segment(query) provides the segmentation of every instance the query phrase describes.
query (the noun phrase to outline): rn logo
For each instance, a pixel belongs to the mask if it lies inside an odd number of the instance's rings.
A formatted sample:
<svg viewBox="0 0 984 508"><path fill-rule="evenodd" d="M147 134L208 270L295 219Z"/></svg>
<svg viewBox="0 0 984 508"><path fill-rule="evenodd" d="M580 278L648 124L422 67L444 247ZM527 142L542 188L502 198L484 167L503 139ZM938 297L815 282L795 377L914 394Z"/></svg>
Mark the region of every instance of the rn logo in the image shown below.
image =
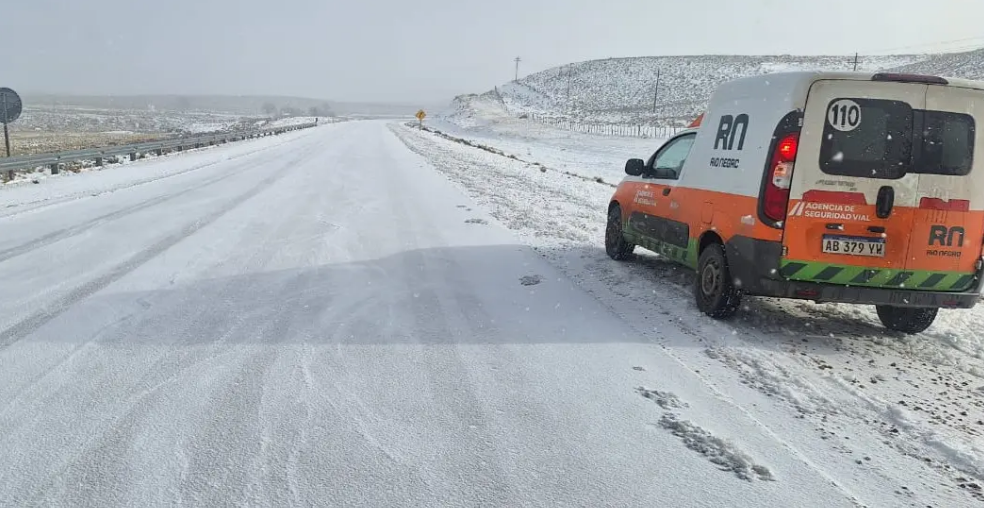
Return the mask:
<svg viewBox="0 0 984 508"><path fill-rule="evenodd" d="M735 117L731 115L725 115L721 117L714 145L715 150L719 149L719 146L725 150L730 150L737 149L738 151L742 150L748 126L749 118L747 114L740 114ZM737 148L733 146L740 127L740 133Z"/></svg>
<svg viewBox="0 0 984 508"><path fill-rule="evenodd" d="M965 231L963 227L955 226L950 228L940 225L934 225L930 227L929 242L929 246L932 246L938 242L940 246L949 247L953 247L956 236L956 247L963 247L965 235Z"/></svg>

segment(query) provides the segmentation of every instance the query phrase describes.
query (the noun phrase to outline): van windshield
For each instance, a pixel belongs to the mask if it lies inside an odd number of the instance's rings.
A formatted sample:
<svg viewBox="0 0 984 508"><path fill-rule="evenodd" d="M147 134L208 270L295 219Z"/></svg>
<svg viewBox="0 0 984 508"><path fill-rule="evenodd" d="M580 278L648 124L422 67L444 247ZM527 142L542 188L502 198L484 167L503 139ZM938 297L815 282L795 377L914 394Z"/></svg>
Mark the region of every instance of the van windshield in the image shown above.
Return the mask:
<svg viewBox="0 0 984 508"><path fill-rule="evenodd" d="M825 173L834 175L889 179L898 179L909 173L923 173L945 175L966 175L972 169L975 128L974 118L966 114L912 109L908 104L902 101L858 98L840 98L830 102L821 145L819 165Z"/></svg>

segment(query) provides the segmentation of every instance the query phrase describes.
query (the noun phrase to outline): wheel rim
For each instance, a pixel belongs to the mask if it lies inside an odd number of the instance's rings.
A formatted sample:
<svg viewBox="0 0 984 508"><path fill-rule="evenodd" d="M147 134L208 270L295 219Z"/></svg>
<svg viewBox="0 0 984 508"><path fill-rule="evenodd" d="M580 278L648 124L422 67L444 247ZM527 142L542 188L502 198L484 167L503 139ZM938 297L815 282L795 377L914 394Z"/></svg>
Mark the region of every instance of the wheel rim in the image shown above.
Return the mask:
<svg viewBox="0 0 984 508"><path fill-rule="evenodd" d="M721 285L721 271L719 266L713 262L709 262L704 267L701 273L701 289L705 296L713 296L717 294Z"/></svg>

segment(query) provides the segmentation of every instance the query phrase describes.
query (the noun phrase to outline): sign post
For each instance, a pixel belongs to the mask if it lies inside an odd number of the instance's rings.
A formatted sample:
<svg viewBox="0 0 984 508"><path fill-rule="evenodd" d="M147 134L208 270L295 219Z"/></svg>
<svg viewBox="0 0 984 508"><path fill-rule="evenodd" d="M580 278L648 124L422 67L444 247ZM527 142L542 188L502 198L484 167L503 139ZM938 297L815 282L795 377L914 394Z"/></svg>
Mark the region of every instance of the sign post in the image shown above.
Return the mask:
<svg viewBox="0 0 984 508"><path fill-rule="evenodd" d="M10 157L11 153L9 135L8 124L9 120L8 111L8 107L6 97L5 95L0 96L0 101L2 101L2 116L3 128L6 152L6 157Z"/></svg>
<svg viewBox="0 0 984 508"><path fill-rule="evenodd" d="M22 101L18 94L10 88L0 88L0 120L3 124L4 138L7 158L11 156L11 152L9 135L8 124L18 119L22 112Z"/></svg>
<svg viewBox="0 0 984 508"><path fill-rule="evenodd" d="M422 123L426 115L425 111L421 109L415 115L419 122L418 128L422 129Z"/></svg>

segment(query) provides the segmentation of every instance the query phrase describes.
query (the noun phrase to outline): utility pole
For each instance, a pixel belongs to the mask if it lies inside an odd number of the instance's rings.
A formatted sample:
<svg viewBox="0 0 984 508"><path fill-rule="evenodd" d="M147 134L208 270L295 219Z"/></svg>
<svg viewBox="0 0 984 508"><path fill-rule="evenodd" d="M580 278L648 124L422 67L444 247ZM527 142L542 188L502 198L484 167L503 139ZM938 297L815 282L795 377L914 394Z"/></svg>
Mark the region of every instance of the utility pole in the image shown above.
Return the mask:
<svg viewBox="0 0 984 508"><path fill-rule="evenodd" d="M658 94L659 85L660 77L660 73L661 69L657 68L657 73L655 85L654 97L653 108L653 114L656 114Z"/></svg>
<svg viewBox="0 0 984 508"><path fill-rule="evenodd" d="M858 54L856 51L855 57L853 63L853 68L855 72L857 71L858 61Z"/></svg>
<svg viewBox="0 0 984 508"><path fill-rule="evenodd" d="M567 77L567 97L568 111L569 115L572 112L573 106L571 102L571 87L573 71L573 64L570 64L566 67L568 68Z"/></svg>
<svg viewBox="0 0 984 508"><path fill-rule="evenodd" d="M518 78L519 64L521 61L521 57L517 56L514 61L515 61L515 80L518 81Z"/></svg>

